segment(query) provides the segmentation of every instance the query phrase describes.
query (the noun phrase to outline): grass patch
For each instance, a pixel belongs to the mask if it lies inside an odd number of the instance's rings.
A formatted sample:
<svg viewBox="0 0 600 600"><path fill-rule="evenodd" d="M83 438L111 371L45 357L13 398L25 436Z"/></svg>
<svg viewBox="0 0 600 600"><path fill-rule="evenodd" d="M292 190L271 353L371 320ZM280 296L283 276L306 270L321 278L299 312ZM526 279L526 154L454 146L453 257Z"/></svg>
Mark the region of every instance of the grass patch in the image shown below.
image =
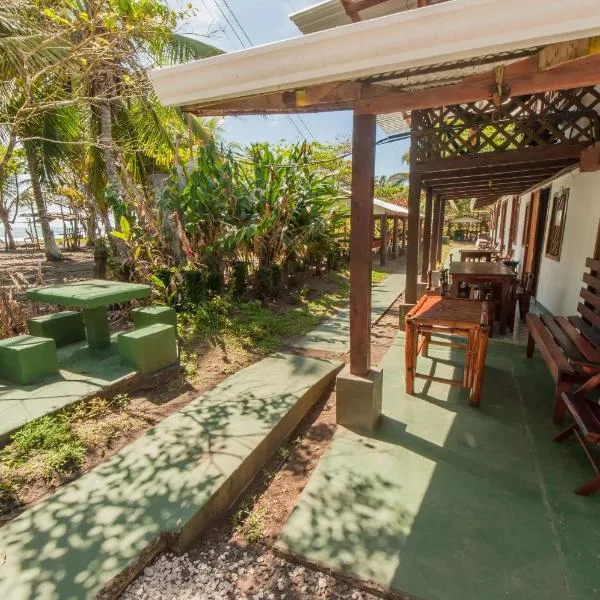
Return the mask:
<svg viewBox="0 0 600 600"><path fill-rule="evenodd" d="M263 354L271 353L279 347L285 339L305 334L316 326L336 309L347 305L349 288L347 273L331 273L325 276L325 290L316 292L307 287L301 288L291 293L287 302L264 306L258 301L238 302L227 296L219 296L199 305L195 313L180 313L179 318L179 335L189 344L200 341L207 341L213 344L240 346L243 348ZM193 358L193 352L185 349L188 354Z"/></svg>
<svg viewBox="0 0 600 600"><path fill-rule="evenodd" d="M263 506L255 509L251 508L242 508L234 513L231 520L235 533L241 536L247 543L252 544L258 543L262 540L264 533L264 528L268 514L267 507Z"/></svg>
<svg viewBox="0 0 600 600"><path fill-rule="evenodd" d="M105 451L115 439L142 423L141 418L129 410L130 398L124 393L109 399L98 397L66 407L51 415L45 416L28 423L16 431L7 445L0 449L0 467L2 471L2 479L0 483L0 512L6 512L19 501L19 490L24 486L39 481L48 481L57 476L75 474L82 468L89 453L95 450Z"/></svg>
<svg viewBox="0 0 600 600"><path fill-rule="evenodd" d="M390 273L388 272L382 271L376 270L378 269L373 269L372 274L372 284L376 284L379 283L388 277L389 277Z"/></svg>

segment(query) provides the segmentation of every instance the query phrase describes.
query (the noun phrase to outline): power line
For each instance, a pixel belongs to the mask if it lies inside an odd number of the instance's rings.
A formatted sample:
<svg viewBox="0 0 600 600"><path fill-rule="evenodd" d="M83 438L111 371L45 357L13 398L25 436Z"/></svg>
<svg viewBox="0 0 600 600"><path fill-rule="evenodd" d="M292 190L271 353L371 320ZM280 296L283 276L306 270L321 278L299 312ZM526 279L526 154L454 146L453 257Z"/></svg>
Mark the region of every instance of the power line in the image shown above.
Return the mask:
<svg viewBox="0 0 600 600"><path fill-rule="evenodd" d="M231 23L227 16L221 7L217 0L213 0L214 4L219 11L234 34L244 49L246 46L244 42L239 35L235 27Z"/></svg>
<svg viewBox="0 0 600 600"><path fill-rule="evenodd" d="M251 46L254 46L254 43L252 42L243 26L242 26L235 13L231 8L228 3L227 0L222 0L223 3L231 14L234 20L244 35L248 42Z"/></svg>
<svg viewBox="0 0 600 600"><path fill-rule="evenodd" d="M218 18L216 18L214 14L206 2L206 0L201 0L203 5L210 16L213 20L214 22L218 23ZM233 42L232 41L228 33L227 34L227 29L223 27L222 31L227 39L231 42Z"/></svg>
<svg viewBox="0 0 600 600"><path fill-rule="evenodd" d="M306 132L314 141L315 137L303 118L299 115L287 115L288 119L302 139L306 137ZM236 14L229 4L228 0L221 0L224 5L227 9L240 30L250 45L251 46L255 45L249 36L246 30L239 20ZM236 36L243 48L246 48L246 45L238 33L225 13L218 0L212 0L225 20ZM305 131L303 131L293 118L295 116L298 121Z"/></svg>

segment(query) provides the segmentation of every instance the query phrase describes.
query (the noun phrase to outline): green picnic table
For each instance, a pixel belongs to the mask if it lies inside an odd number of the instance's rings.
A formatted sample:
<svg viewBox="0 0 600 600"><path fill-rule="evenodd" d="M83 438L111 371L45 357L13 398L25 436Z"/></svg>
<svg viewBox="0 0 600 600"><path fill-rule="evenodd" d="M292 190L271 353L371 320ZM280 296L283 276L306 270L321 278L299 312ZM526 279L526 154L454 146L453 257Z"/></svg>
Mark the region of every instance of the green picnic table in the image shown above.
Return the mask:
<svg viewBox="0 0 600 600"><path fill-rule="evenodd" d="M152 290L148 285L101 280L87 280L83 281L37 288L27 291L26 295L31 300L38 302L66 307L77 307L83 309L89 347L95 349L110 346L110 336L107 307L109 305L149 296Z"/></svg>

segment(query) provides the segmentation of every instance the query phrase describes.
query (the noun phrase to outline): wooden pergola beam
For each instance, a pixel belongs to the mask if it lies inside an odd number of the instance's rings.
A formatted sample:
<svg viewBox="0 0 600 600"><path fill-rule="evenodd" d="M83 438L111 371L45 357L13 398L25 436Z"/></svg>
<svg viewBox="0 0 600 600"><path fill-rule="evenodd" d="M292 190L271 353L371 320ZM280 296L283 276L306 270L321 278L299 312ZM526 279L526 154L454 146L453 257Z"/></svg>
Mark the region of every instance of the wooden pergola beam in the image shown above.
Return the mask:
<svg viewBox="0 0 600 600"><path fill-rule="evenodd" d="M351 81L341 81L311 86L283 92L279 92L215 102L198 106L191 105L182 109L187 112L191 112L197 115L209 115L214 116L225 115L280 114L302 112L319 112L337 110L351 109L354 101L364 94L375 95L387 92L382 86L377 86Z"/></svg>
<svg viewBox="0 0 600 600"><path fill-rule="evenodd" d="M469 182L496 180L509 178L513 179L521 176L538 175L542 177L547 174L551 175L563 169L578 164L574 161L570 160L566 162L546 163L541 165L534 163L528 163L529 166L502 166L485 170L474 170L466 169L446 172L426 173L422 175L424 184L433 186L446 183L463 181Z"/></svg>
<svg viewBox="0 0 600 600"><path fill-rule="evenodd" d="M464 182L462 183L458 182L450 184L435 186L433 188L436 193L454 192L456 190L467 190L471 191L486 190L493 192L500 189L520 187L529 187L538 182L543 182L546 178L542 178L534 176L526 178L525 177L513 180L501 181L494 181L491 186L488 182Z"/></svg>
<svg viewBox="0 0 600 600"><path fill-rule="evenodd" d="M445 200L459 200L467 198L476 198L483 195L488 196L481 191L473 190L456 190L458 191L442 192L438 195ZM521 187L515 187L496 190L492 195L497 198L507 195L521 195L529 186L523 186Z"/></svg>
<svg viewBox="0 0 600 600"><path fill-rule="evenodd" d="M463 169L489 169L496 166L518 165L522 163L536 163L541 166L544 162L554 162L558 160L572 160L574 165L578 162L582 150L587 147L587 143L576 143L568 144L563 143L542 147L536 147L500 152L491 152L447 158L435 158L415 163L414 169L424 177L427 173L436 172L446 172ZM598 78L600 79L600 72Z"/></svg>
<svg viewBox="0 0 600 600"><path fill-rule="evenodd" d="M434 196L432 188L428 187L426 191L425 212L423 227L424 227L422 250L421 278L421 282L427 282L429 267L430 249L432 233L432 222L433 210Z"/></svg>
<svg viewBox="0 0 600 600"><path fill-rule="evenodd" d="M373 229L373 199L376 131L376 120L374 116L354 114L352 148L353 152L351 194L350 270L350 372L354 375L365 376L370 370L371 323L371 282L372 260L371 252Z"/></svg>
<svg viewBox="0 0 600 600"><path fill-rule="evenodd" d="M360 113L383 114L467 103L490 98L492 92L496 85L496 70L491 70L484 73L465 77L461 83L413 91L392 91L377 98L363 99L357 101L354 108ZM538 63L538 55L505 66L503 84L508 87L510 97L547 91L591 86L600 83L600 54L594 54L550 70L540 71Z"/></svg>

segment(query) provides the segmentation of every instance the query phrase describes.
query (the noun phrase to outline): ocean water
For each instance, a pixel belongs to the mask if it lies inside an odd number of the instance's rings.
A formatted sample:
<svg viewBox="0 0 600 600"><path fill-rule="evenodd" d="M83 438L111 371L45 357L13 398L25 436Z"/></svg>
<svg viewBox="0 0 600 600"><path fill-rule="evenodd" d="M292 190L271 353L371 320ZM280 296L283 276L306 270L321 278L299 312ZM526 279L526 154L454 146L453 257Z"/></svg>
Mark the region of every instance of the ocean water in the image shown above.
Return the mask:
<svg viewBox="0 0 600 600"><path fill-rule="evenodd" d="M22 214L17 214L15 222L11 228L15 241L24 241L28 236L28 231L29 229L33 235L33 226L31 223L31 218L27 217ZM63 236L63 226L61 220L51 221L50 226L55 235L59 236ZM0 222L0 244L4 244L4 239L5 233L3 225ZM57 206L51 205L47 208L49 212L56 213L61 209ZM37 231L38 236L41 240L42 236L41 229L39 222L36 221ZM25 212L31 214L30 208L29 210Z"/></svg>
<svg viewBox="0 0 600 600"><path fill-rule="evenodd" d="M15 241L22 241L28 236L27 232L30 228L32 231L32 227L26 223L28 222L17 219L12 227L12 231ZM57 235L62 236L63 232L62 222L54 221L50 225L53 232ZM4 244L4 239L5 233L3 225L0 222L0 243ZM37 233L39 238L41 239L42 235L40 226L37 223Z"/></svg>

